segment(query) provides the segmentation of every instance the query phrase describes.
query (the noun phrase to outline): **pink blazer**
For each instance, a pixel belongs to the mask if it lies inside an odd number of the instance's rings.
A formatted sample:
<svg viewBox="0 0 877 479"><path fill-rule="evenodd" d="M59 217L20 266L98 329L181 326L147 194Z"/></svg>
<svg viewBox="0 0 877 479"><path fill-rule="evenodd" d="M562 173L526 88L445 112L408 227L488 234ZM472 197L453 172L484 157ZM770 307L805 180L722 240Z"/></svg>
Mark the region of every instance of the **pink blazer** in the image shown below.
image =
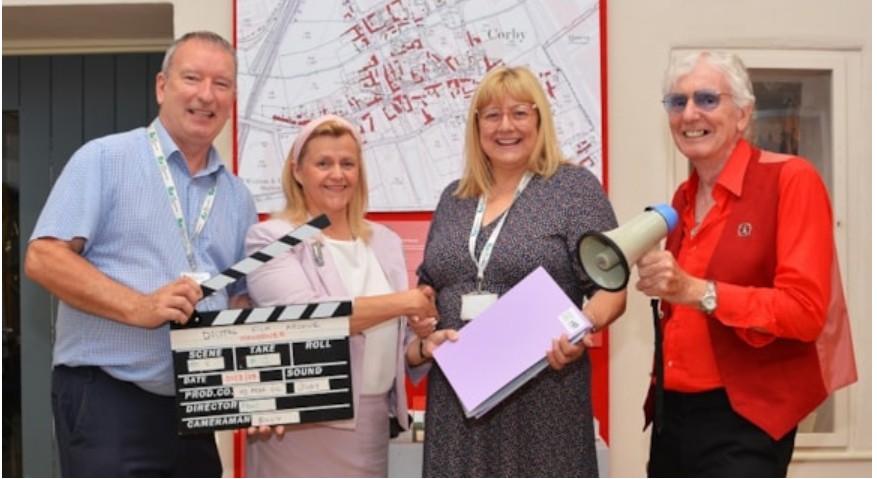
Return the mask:
<svg viewBox="0 0 877 479"><path fill-rule="evenodd" d="M313 245L319 238L312 238L271 260L247 276L248 291L253 302L260 307L352 299L345 286L330 254L322 253L322 266L315 257ZM369 221L373 233L369 243L391 286L396 291L408 290L408 278L401 239L390 228ZM405 350L415 338L407 326L407 321L400 321L397 349L395 384L388 401L388 411L397 417L402 427L408 428L408 412L405 382L406 370ZM246 237L246 254L250 255L287 234L296 226L285 220L272 219L251 226ZM351 370L353 386L354 416L359 409L362 369L365 343L363 334L350 336ZM354 428L356 416L352 420L333 422L334 427ZM419 380L426 372L427 368L412 369L412 374Z"/></svg>

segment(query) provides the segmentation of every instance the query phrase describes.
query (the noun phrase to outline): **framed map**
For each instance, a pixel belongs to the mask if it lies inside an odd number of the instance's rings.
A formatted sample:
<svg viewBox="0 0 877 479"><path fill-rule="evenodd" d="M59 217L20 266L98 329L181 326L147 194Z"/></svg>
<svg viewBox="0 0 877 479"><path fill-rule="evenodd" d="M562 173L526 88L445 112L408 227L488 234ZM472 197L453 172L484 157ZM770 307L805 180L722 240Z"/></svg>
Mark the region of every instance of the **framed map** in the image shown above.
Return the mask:
<svg viewBox="0 0 877 479"><path fill-rule="evenodd" d="M235 145L237 171L254 193L260 213L275 211L284 205L279 178L288 150L303 125L320 114L333 113L347 118L362 129L370 195L371 212L433 211L443 188L461 175L464 128L470 97L486 72L497 65L527 65L540 77L551 102L563 151L569 159L591 170L605 185L604 134L604 0L483 1L415 0L236 0L235 5L235 41L239 61Z"/></svg>

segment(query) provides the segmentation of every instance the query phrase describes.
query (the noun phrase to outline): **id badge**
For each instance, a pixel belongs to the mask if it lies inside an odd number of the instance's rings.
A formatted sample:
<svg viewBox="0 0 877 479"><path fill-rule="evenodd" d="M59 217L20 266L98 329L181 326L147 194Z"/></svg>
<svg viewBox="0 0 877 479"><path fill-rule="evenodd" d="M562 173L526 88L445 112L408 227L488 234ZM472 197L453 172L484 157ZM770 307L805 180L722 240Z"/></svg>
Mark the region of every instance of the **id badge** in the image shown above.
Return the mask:
<svg viewBox="0 0 877 479"><path fill-rule="evenodd" d="M496 301L498 297L497 294L484 292L483 293L473 292L462 296L461 319L464 321L469 321L475 318Z"/></svg>
<svg viewBox="0 0 877 479"><path fill-rule="evenodd" d="M200 285L201 284L209 279L210 279L210 274L206 272L182 272L181 276L190 278Z"/></svg>

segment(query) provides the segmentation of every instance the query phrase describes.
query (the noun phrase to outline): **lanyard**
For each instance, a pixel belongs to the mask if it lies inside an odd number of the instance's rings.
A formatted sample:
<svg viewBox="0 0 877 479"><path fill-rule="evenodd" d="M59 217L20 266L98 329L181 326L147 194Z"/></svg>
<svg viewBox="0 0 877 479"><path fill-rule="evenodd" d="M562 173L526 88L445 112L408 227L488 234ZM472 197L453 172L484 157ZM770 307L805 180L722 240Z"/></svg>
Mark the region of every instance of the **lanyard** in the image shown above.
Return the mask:
<svg viewBox="0 0 877 479"><path fill-rule="evenodd" d="M475 256L475 250L477 238L481 228L482 221L486 208L487 197L483 194L479 199L469 239L469 248L470 256L477 266L477 273L476 290L480 293L484 278L484 273L489 262L494 244L512 206L529 183L533 176L533 172L527 171L520 181L510 205L502 215L498 223L485 244L478 259Z"/></svg>
<svg viewBox="0 0 877 479"><path fill-rule="evenodd" d="M193 243L202 231L210 214L216 194L217 184L217 179L214 179L214 185L210 188L202 205L194 231L190 237L185 221L182 208L170 170L158 139L154 124L150 124L147 129L150 144L167 191L169 200L174 213L176 222L181 234L188 262L192 272L198 271L193 248Z"/></svg>

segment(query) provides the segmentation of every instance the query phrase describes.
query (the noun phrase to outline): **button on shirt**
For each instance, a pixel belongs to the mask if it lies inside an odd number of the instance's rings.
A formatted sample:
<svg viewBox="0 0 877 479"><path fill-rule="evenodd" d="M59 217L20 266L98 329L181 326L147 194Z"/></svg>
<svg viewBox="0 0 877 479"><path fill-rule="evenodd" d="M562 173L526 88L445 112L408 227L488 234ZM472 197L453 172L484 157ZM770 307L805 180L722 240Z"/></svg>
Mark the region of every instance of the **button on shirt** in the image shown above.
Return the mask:
<svg viewBox="0 0 877 479"><path fill-rule="evenodd" d="M170 202L144 127L92 140L76 151L59 177L40 216L31 239L50 237L68 240L78 236L86 239L82 256L109 277L142 293L150 293L190 270L180 230L176 225ZM163 395L174 395L174 387L169 328L143 329L88 314L73 308L61 301L59 307L53 358L54 364L100 366L115 378L136 383L148 391ZM216 184L217 196L203 232L193 241L198 269L215 275L244 257L244 238L247 228L257 221L254 201L243 182L228 172L214 148L209 154L207 167L191 178L182 154L157 119L155 126L173 178L189 229L191 234L208 190ZM222 291L198 303L199 311L227 308L227 293Z"/></svg>

